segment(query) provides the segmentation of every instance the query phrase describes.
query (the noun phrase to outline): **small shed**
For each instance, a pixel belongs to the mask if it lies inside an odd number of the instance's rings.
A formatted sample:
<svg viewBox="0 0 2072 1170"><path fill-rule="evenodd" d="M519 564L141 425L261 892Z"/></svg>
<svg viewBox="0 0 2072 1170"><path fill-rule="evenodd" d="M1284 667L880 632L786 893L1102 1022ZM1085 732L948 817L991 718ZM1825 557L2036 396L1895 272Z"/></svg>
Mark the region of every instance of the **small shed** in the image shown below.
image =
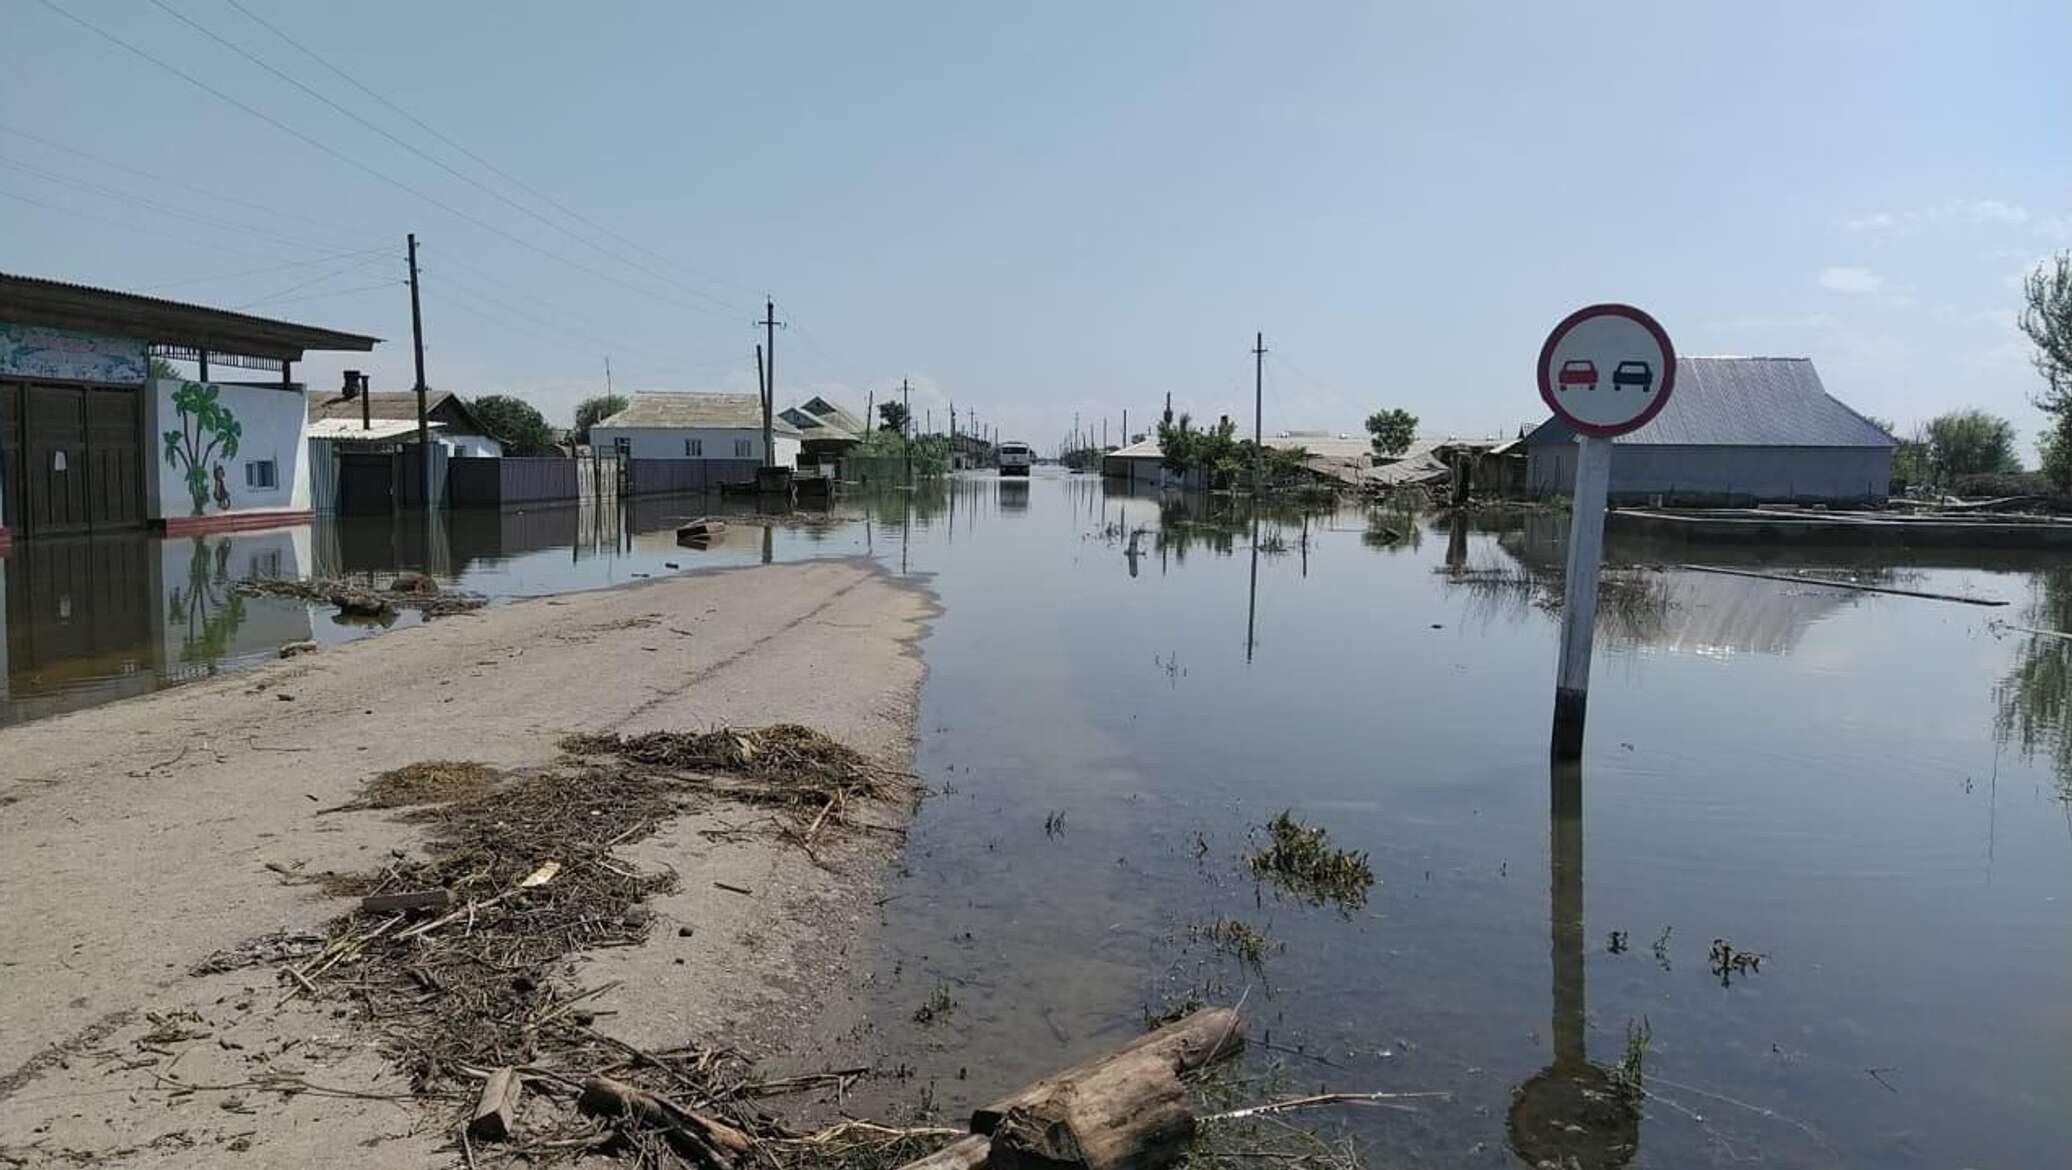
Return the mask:
<svg viewBox="0 0 2072 1170"><path fill-rule="evenodd" d="M1894 438L1826 391L1810 359L1762 357L1679 357L1677 383L1668 404L1645 426L1614 439L1609 495L1613 502L1721 506L1771 502L1818 504L1882 503L1888 496ZM1526 436L1529 493L1540 498L1573 494L1577 456L1574 430L1552 417Z"/></svg>
<svg viewBox="0 0 2072 1170"><path fill-rule="evenodd" d="M448 448L452 455L466 457L501 457L504 453L502 442L479 420L461 396L450 392L427 390L426 417L437 428L432 440ZM309 418L312 423L348 422L353 426L408 420L414 433L418 399L414 390L377 392L350 396L340 394L310 397ZM351 439L345 428L326 428L329 437ZM312 437L318 433L318 427L311 426Z"/></svg>

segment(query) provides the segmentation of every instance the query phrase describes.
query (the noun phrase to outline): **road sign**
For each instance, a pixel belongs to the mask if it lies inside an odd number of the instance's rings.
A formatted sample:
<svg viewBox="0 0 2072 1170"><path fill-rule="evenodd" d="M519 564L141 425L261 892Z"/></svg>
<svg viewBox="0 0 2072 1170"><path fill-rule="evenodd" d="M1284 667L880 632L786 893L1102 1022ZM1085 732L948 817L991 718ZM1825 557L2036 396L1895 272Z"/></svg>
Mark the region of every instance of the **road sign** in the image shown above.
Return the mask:
<svg viewBox="0 0 2072 1170"><path fill-rule="evenodd" d="M1581 755L1606 503L1613 453L1611 438L1644 427L1666 404L1675 385L1676 357L1666 331L1647 313L1624 304L1597 304L1572 312L1553 329L1540 351L1537 373L1540 395L1548 407L1579 434L1566 565L1565 594L1554 708L1552 755L1558 759L1575 760Z"/></svg>
<svg viewBox="0 0 2072 1170"><path fill-rule="evenodd" d="M1578 310L1561 321L1548 336L1539 356L1538 383L1542 400L1560 418L1581 434L1608 437L1630 432L1648 423L1666 405L1676 382L1676 356L1666 331L1647 313L1625 304L1597 304Z"/></svg>

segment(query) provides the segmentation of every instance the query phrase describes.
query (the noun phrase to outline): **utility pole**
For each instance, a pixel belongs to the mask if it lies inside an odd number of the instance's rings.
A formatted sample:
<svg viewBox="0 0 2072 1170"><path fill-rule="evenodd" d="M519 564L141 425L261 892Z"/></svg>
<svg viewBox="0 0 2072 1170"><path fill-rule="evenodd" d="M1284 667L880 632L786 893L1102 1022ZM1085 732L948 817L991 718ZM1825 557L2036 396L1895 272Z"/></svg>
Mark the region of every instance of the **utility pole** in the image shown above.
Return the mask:
<svg viewBox="0 0 2072 1170"><path fill-rule="evenodd" d="M1122 412L1122 426L1121 443L1124 447L1130 445L1131 441L1130 433L1128 425L1128 413L1125 407Z"/></svg>
<svg viewBox="0 0 2072 1170"><path fill-rule="evenodd" d="M765 331L765 358L762 393L763 419L763 466L768 467L774 466L773 436L773 408L775 377L774 329L779 324L774 317L774 301L766 296L766 315L761 324Z"/></svg>
<svg viewBox="0 0 2072 1170"><path fill-rule="evenodd" d="M607 398L611 397L612 393L612 375L610 357L606 355L604 361L607 384Z"/></svg>
<svg viewBox="0 0 2072 1170"><path fill-rule="evenodd" d="M907 379L902 378L902 446L905 459L905 471L907 483L912 484L912 464L910 440L911 425L910 408L910 388Z"/></svg>
<svg viewBox="0 0 2072 1170"><path fill-rule="evenodd" d="M1256 334L1254 354L1255 358L1255 441L1254 464L1254 495L1259 494L1263 489L1263 438L1262 429L1263 407L1263 357L1267 351L1263 344L1263 331Z"/></svg>
<svg viewBox="0 0 2072 1170"><path fill-rule="evenodd" d="M427 406L427 388L425 373L416 240L413 232L407 235L415 375L415 391L417 404L418 466L418 487L422 504L428 515L431 508L430 485L430 463Z"/></svg>

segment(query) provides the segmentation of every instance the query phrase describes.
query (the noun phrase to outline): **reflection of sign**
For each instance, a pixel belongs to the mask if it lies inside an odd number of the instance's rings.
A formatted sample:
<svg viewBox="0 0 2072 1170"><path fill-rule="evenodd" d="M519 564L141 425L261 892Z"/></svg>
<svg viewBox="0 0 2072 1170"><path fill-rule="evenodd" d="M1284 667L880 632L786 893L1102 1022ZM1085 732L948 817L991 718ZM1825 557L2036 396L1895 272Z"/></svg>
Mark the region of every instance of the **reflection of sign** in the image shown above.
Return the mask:
<svg viewBox="0 0 2072 1170"><path fill-rule="evenodd" d="M52 472L63 472L68 470L66 452L61 449L53 452Z"/></svg>
<svg viewBox="0 0 2072 1170"><path fill-rule="evenodd" d="M144 342L139 340L47 327L0 323L0 375L118 384L143 384L148 369Z"/></svg>
<svg viewBox="0 0 2072 1170"><path fill-rule="evenodd" d="M1675 383L1675 353L1666 332L1650 315L1628 305L1598 304L1576 311L1556 326L1542 347L1538 370L1539 392L1550 409L1579 433L1603 437L1623 434L1645 425L1665 406ZM1601 371L1610 371L1608 384L1601 378Z"/></svg>

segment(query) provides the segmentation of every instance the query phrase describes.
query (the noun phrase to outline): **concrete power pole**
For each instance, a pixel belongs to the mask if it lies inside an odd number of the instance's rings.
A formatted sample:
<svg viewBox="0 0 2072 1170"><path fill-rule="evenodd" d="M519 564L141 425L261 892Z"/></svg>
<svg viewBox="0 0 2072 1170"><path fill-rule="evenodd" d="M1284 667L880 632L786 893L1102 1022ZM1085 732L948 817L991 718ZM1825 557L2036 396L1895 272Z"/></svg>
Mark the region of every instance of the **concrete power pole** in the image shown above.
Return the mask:
<svg viewBox="0 0 2072 1170"><path fill-rule="evenodd" d="M430 485L430 464L427 403L428 389L426 384L416 242L414 232L406 236L407 242L414 356L418 446L417 475L421 503L428 515L431 508Z"/></svg>
<svg viewBox="0 0 2072 1170"><path fill-rule="evenodd" d="M1263 407L1263 357L1267 351L1263 344L1263 331L1255 336L1255 423L1254 482L1254 495L1263 491L1263 439L1262 429Z"/></svg>
<svg viewBox="0 0 2072 1170"><path fill-rule="evenodd" d="M912 484L912 464L910 438L911 432L910 399L910 388L907 379L902 378L902 447L905 460L905 472L907 483Z"/></svg>
<svg viewBox="0 0 2072 1170"><path fill-rule="evenodd" d="M773 444L773 409L775 374L774 330L778 323L774 317L774 301L766 296L766 316L760 323L765 331L762 396L763 420L763 467L775 466Z"/></svg>

